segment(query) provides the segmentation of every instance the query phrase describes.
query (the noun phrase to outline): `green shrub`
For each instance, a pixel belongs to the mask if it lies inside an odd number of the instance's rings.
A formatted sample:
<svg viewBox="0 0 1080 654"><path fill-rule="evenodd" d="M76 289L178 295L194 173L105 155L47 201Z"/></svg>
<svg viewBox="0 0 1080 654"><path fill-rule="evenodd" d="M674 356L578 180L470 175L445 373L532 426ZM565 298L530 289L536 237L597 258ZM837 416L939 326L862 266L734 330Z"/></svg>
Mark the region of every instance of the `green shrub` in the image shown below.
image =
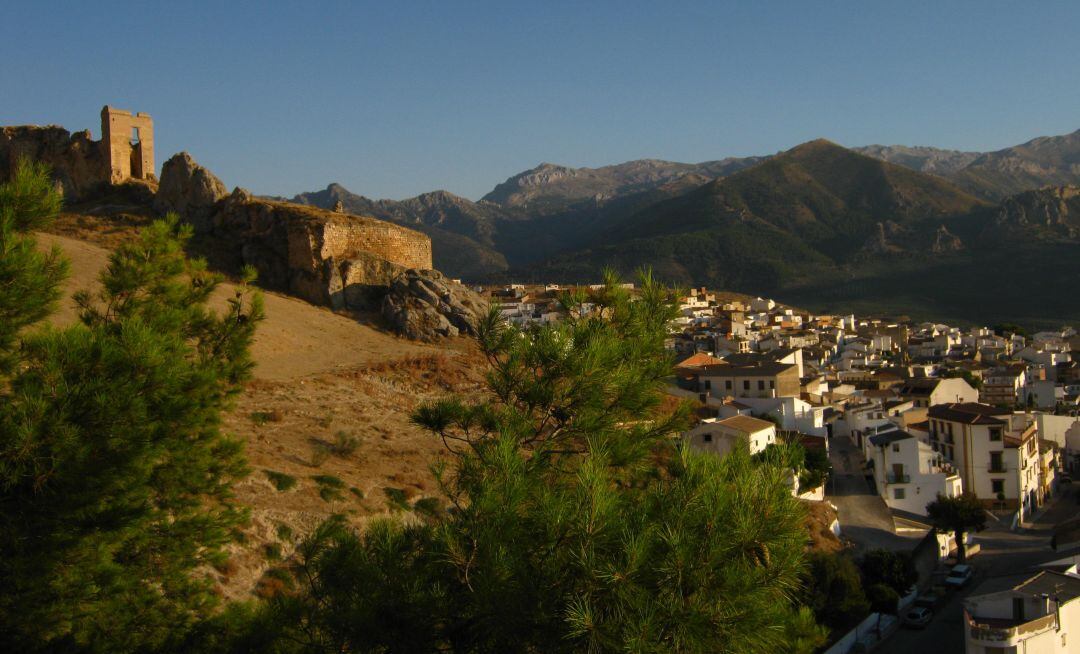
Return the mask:
<svg viewBox="0 0 1080 654"><path fill-rule="evenodd" d="M383 490L385 495L390 502L391 507L397 509L408 510L409 508L406 495L403 489L389 487L385 487Z"/></svg>
<svg viewBox="0 0 1080 654"><path fill-rule="evenodd" d="M268 560L276 561L281 559L282 548L279 543L268 543L264 545L264 554Z"/></svg>
<svg viewBox="0 0 1080 654"><path fill-rule="evenodd" d="M292 528L288 525L280 522L276 527L275 531L279 540L286 541L291 541L293 534Z"/></svg>
<svg viewBox="0 0 1080 654"><path fill-rule="evenodd" d="M336 456L343 458L347 457L353 454L359 446L360 441L358 437L345 431L338 431L335 435L334 441L329 447L330 452Z"/></svg>
<svg viewBox="0 0 1080 654"><path fill-rule="evenodd" d="M269 470L264 470L265 474L278 491L287 491L293 488L297 485L297 479L294 477L285 473Z"/></svg>
<svg viewBox="0 0 1080 654"><path fill-rule="evenodd" d="M342 499L343 495L341 491L346 485L340 478L332 475L321 474L312 476L312 478L319 486L319 495L325 501L329 502Z"/></svg>
<svg viewBox="0 0 1080 654"><path fill-rule="evenodd" d="M442 503L438 498L432 497L426 497L418 500L413 504L413 509L419 514L427 517L436 518L440 516L442 512Z"/></svg>
<svg viewBox="0 0 1080 654"><path fill-rule="evenodd" d="M364 491L354 486L349 489L352 494L361 500L365 498Z"/></svg>

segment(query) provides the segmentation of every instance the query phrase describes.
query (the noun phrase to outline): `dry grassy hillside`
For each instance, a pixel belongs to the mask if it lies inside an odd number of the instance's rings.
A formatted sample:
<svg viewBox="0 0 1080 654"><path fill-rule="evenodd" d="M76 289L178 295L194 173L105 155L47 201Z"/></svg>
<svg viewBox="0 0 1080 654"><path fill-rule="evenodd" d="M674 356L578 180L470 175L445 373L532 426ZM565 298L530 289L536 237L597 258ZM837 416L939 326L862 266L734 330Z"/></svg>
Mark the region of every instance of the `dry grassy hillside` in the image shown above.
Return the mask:
<svg viewBox="0 0 1080 654"><path fill-rule="evenodd" d="M227 430L244 440L252 474L237 486L237 495L251 509L252 519L244 544L236 546L230 564L218 572L224 594L238 598L253 591L268 594L281 584L271 570L289 556L299 538L332 513L345 513L359 524L371 517L399 511L411 511L417 500L437 495L429 467L441 451L441 444L409 423L408 415L421 402L452 392L477 392L481 367L469 342L462 340L441 348L420 345L395 337L350 318L284 295L265 293L267 316L255 339L253 353L258 365L251 381L226 419ZM70 293L93 287L109 253L99 244L55 234L40 234L41 246L58 245L71 262L72 273L55 322L68 323L77 319ZM119 232L95 231L94 240L113 244L129 230ZM235 287L225 283L214 298L221 307ZM59 225L62 230L83 237L71 228L73 218L68 214Z"/></svg>

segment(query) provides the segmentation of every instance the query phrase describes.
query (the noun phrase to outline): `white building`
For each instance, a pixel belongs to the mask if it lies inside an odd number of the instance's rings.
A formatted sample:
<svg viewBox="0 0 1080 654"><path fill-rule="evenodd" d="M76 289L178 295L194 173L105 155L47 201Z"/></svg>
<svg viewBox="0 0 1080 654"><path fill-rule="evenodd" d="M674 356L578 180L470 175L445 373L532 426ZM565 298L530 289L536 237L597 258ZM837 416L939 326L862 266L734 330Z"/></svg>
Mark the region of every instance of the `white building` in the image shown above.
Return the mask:
<svg viewBox="0 0 1080 654"><path fill-rule="evenodd" d="M775 425L771 422L744 415L735 415L730 417L720 419L712 418L706 419L682 436L694 450L712 453L723 456L734 450L738 443L744 443L752 455L762 451L769 445L777 442Z"/></svg>
<svg viewBox="0 0 1080 654"><path fill-rule="evenodd" d="M1009 590L968 597L964 602L965 632L965 653L970 654L1017 653L1034 654L1067 652L1080 653L1080 576L1050 571L1043 571Z"/></svg>
<svg viewBox="0 0 1080 654"><path fill-rule="evenodd" d="M914 436L891 425L878 428L866 438L864 448L866 459L872 462L876 486L879 494L890 508L926 516L926 505L934 500L939 494L948 497L958 497L962 492L962 484L959 476L951 465L943 460L942 455Z"/></svg>
<svg viewBox="0 0 1080 654"><path fill-rule="evenodd" d="M1038 450L1038 431L1034 416L977 403L952 403L929 407L928 415L930 444L958 469L965 491L973 493L989 508L1023 509L1025 515L1043 502Z"/></svg>

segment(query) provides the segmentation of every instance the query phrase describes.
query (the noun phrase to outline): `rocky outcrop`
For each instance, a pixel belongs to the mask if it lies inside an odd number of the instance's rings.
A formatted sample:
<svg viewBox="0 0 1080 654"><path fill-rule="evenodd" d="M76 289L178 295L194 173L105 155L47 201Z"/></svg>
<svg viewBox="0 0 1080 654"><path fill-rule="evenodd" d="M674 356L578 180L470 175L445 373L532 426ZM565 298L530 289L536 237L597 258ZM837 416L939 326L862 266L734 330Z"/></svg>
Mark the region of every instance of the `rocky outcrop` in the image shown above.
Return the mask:
<svg viewBox="0 0 1080 654"><path fill-rule="evenodd" d="M1049 187L1018 194L1005 199L998 210L993 223L999 230L1010 231L1021 230L1070 238L1080 238L1080 188L1073 186Z"/></svg>
<svg viewBox="0 0 1080 654"><path fill-rule="evenodd" d="M240 188L218 204L204 232L220 243L232 245L233 266L252 265L257 271L262 285L296 295L311 302L341 309L377 310L381 296L394 278L408 268L427 269L432 268L430 239L418 232L379 220L289 203L256 199Z"/></svg>
<svg viewBox="0 0 1080 654"><path fill-rule="evenodd" d="M940 225L934 234L933 242L930 248L933 253L940 253L953 252L963 249L963 244L960 238L949 231L944 225Z"/></svg>
<svg viewBox="0 0 1080 654"><path fill-rule="evenodd" d="M109 170L99 141L94 141L89 130L71 133L59 126L42 127L29 125L0 128L0 180L8 179L18 160L23 157L49 165L56 182L69 202L77 201L109 182Z"/></svg>
<svg viewBox="0 0 1080 654"><path fill-rule="evenodd" d="M160 213L175 212L194 225L197 230L206 230L218 201L229 194L223 183L206 168L197 164L187 152L181 152L170 158L163 166L158 190L154 200L154 209Z"/></svg>
<svg viewBox="0 0 1080 654"><path fill-rule="evenodd" d="M393 329L405 337L416 340L432 341L461 334L475 334L480 320L487 310L486 304L479 295L433 270L408 270L395 278L382 302L382 314Z"/></svg>

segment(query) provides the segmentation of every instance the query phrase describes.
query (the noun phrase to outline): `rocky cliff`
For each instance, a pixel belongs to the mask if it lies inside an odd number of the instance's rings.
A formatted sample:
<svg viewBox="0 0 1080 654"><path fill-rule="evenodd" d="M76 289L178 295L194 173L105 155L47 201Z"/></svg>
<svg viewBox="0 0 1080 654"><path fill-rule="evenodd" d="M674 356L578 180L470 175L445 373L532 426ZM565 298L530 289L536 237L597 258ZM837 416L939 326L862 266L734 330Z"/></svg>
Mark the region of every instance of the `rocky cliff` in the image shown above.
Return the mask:
<svg viewBox="0 0 1080 654"><path fill-rule="evenodd" d="M188 152L181 152L168 159L163 166L161 180L153 205L155 210L161 213L175 212L183 216L198 229L204 230L210 228L210 220L215 211L217 202L229 194L225 186L212 172L197 164Z"/></svg>
<svg viewBox="0 0 1080 654"><path fill-rule="evenodd" d="M997 210L993 223L997 229L1008 231L1027 230L1043 236L1054 236L1072 239L1080 238L1080 187L1069 186L1043 188L1018 194L1005 199Z"/></svg>
<svg viewBox="0 0 1080 654"><path fill-rule="evenodd" d="M330 210L307 205L255 197L239 187L227 195L221 181L184 152L167 160L153 208L159 212L177 212L195 227L197 234L227 260L218 263L234 270L244 264L256 268L261 285L293 294L314 303L340 309L379 311L392 329L410 339L430 341L474 332L486 305L479 296L432 269L432 241L424 234L386 221L347 213L345 203L339 199Z"/></svg>

